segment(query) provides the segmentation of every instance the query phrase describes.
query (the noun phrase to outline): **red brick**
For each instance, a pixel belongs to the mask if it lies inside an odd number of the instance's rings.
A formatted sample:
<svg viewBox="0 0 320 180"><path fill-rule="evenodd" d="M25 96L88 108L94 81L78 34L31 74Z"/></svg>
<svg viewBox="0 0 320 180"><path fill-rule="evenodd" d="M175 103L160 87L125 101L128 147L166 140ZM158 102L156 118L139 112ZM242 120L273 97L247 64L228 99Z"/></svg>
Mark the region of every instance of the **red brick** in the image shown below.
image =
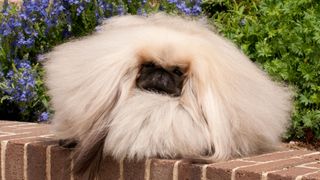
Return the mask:
<svg viewBox="0 0 320 180"><path fill-rule="evenodd" d="M0 130L1 128L1 127L5 126L9 126L18 124L21 122L11 121L6 121L0 120Z"/></svg>
<svg viewBox="0 0 320 180"><path fill-rule="evenodd" d="M5 124L9 122L16 122L16 121L2 120L0 120L0 125L3 124Z"/></svg>
<svg viewBox="0 0 320 180"><path fill-rule="evenodd" d="M138 161L132 161L124 160L123 165L123 178L126 180L144 180L145 168L145 160L137 162Z"/></svg>
<svg viewBox="0 0 320 180"><path fill-rule="evenodd" d="M59 146L54 146L50 147L51 146L47 147L50 148L50 168L51 166L50 170L51 170L49 175L50 175L52 180L66 180L70 179L71 175L71 150L69 149L63 148Z"/></svg>
<svg viewBox="0 0 320 180"><path fill-rule="evenodd" d="M38 137L34 136L36 137L30 137L22 138L12 139L8 141L15 144L21 144L32 143L41 142L46 143L46 141L50 141L51 143L53 140L55 144L58 144L58 141L54 141L53 139Z"/></svg>
<svg viewBox="0 0 320 180"><path fill-rule="evenodd" d="M234 160L236 161L223 162L210 165L207 167L206 176L208 180L214 180L218 179L225 180L230 180L231 178L232 173L232 169L242 166L251 165L256 164L252 162L246 162L238 160Z"/></svg>
<svg viewBox="0 0 320 180"><path fill-rule="evenodd" d="M2 143L4 142L0 142L0 158L1 156L0 160L1 158L0 167L0 180L3 179L2 176L2 163L4 160L2 158Z"/></svg>
<svg viewBox="0 0 320 180"><path fill-rule="evenodd" d="M28 144L26 149L27 151L27 176L29 180L42 180L46 179L46 150L48 145L53 145L58 143L55 141L47 141L45 142L36 142Z"/></svg>
<svg viewBox="0 0 320 180"><path fill-rule="evenodd" d="M22 139L28 137L30 137L30 134L14 134L16 135L12 135L4 136L0 137L0 141L7 141L15 139Z"/></svg>
<svg viewBox="0 0 320 180"><path fill-rule="evenodd" d="M192 180L201 179L202 173L202 169L203 165L195 164L193 164L181 162L178 166L178 180Z"/></svg>
<svg viewBox="0 0 320 180"><path fill-rule="evenodd" d="M41 134L49 134L50 130L48 126L43 126L36 124L33 124L24 126L10 127L2 127L0 130L3 132L18 133L16 134L21 133L19 134L23 133L38 134L40 134L41 131Z"/></svg>
<svg viewBox="0 0 320 180"><path fill-rule="evenodd" d="M107 157L106 157L102 163L100 168L101 168L95 180L106 180L104 179L111 180L119 180L120 178L120 164L113 158L109 156ZM89 173L86 173L81 175L73 175L73 179L76 180L88 180L89 178Z"/></svg>
<svg viewBox="0 0 320 180"><path fill-rule="evenodd" d="M101 168L100 178L99 179L117 180L120 179L120 165L118 161L114 160L114 158L109 156L104 160L104 161Z"/></svg>
<svg viewBox="0 0 320 180"><path fill-rule="evenodd" d="M44 130L38 130L38 129L31 132L31 131L27 133L19 134L4 136L0 137L0 141L4 141L5 140L9 141L10 140L21 139L25 139L39 137L40 139L39 135L40 136L48 134L46 132L48 131Z"/></svg>
<svg viewBox="0 0 320 180"><path fill-rule="evenodd" d="M267 175L268 179L277 180L289 180L294 179L298 176L313 172L317 171L316 170L308 168L298 167L293 167L291 168L286 169L279 171L270 173Z"/></svg>
<svg viewBox="0 0 320 180"><path fill-rule="evenodd" d="M309 167L319 168L320 170L320 161L316 162L311 164L303 165Z"/></svg>
<svg viewBox="0 0 320 180"><path fill-rule="evenodd" d="M276 170L280 170L284 168L287 168L295 166L303 163L312 162L320 158L320 155L318 154L314 155L312 155L306 156L302 158L295 158L277 161L272 162L263 164L240 168L237 170L236 171L236 179L242 180L242 179L246 180L255 179L260 179L261 177L262 172L264 172Z"/></svg>
<svg viewBox="0 0 320 180"><path fill-rule="evenodd" d="M0 137L3 136L7 136L11 134L12 133L0 132Z"/></svg>
<svg viewBox="0 0 320 180"><path fill-rule="evenodd" d="M8 141L7 147L5 153L5 178L10 180L19 179L24 179L24 144L16 144L9 142Z"/></svg>
<svg viewBox="0 0 320 180"><path fill-rule="evenodd" d="M319 180L320 178L320 172L316 172L318 173L312 173L314 174L307 175L302 178L302 180Z"/></svg>
<svg viewBox="0 0 320 180"><path fill-rule="evenodd" d="M173 179L173 171L174 165L176 161L174 160L166 160L156 159L152 159L150 167L150 180L160 180Z"/></svg>
<svg viewBox="0 0 320 180"><path fill-rule="evenodd" d="M39 125L37 123L23 122L19 122L17 123L7 123L4 125L0 126L1 127L1 131L2 130L9 128L11 129L16 128L25 127L23 128L30 126L30 127L33 126Z"/></svg>
<svg viewBox="0 0 320 180"><path fill-rule="evenodd" d="M244 160L254 161L261 162L272 161L282 159L287 159L295 156L299 156L307 154L312 153L312 151L300 150L296 150L294 151L275 152L262 155L246 158Z"/></svg>

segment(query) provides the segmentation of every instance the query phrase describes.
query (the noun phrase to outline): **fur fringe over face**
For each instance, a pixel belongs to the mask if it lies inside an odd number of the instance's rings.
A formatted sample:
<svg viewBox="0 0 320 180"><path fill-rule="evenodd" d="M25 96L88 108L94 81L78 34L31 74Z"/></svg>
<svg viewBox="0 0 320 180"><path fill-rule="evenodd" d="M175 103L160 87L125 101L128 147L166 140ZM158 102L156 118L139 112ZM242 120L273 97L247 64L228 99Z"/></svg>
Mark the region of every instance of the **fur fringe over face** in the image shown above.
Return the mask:
<svg viewBox="0 0 320 180"><path fill-rule="evenodd" d="M52 121L57 137L61 139L75 139L79 141L75 164L76 170L82 172L96 169L95 163L102 160L106 155L110 155L119 160L124 158L133 159L140 159L148 157L162 157L166 158L183 157L190 157L199 158L206 156L211 160L218 161L258 153L276 148L280 141L280 136L284 132L290 117L291 105L291 94L286 88L270 80L266 74L257 67L241 52L232 43L210 30L207 25L201 22L159 14L147 17L129 16L116 17L106 20L100 31L86 37L60 45L47 55L48 61L44 64L47 75L46 80L55 113ZM175 97L139 89L135 84L142 64L151 61L165 67L178 66L186 69L181 96Z"/></svg>

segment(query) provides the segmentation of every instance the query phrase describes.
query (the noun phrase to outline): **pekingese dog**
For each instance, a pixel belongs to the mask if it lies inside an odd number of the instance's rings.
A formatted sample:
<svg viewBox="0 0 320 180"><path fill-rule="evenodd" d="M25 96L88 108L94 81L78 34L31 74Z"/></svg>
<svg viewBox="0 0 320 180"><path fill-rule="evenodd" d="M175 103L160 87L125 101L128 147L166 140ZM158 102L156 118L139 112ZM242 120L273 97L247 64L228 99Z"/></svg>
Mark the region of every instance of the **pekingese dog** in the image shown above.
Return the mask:
<svg viewBox="0 0 320 180"><path fill-rule="evenodd" d="M48 61L44 64L47 75L46 80L55 113L52 122L58 139L77 140L75 171L79 173L95 171L105 156L110 155L119 160L124 158L137 159L152 157L175 158L204 158L217 161L268 151L276 148L290 118L291 102L291 94L288 89L270 80L266 74L252 63L238 48L229 41L215 33L203 22L160 14L147 17L131 16L114 17L106 21L99 31L89 36L60 45L47 55Z"/></svg>

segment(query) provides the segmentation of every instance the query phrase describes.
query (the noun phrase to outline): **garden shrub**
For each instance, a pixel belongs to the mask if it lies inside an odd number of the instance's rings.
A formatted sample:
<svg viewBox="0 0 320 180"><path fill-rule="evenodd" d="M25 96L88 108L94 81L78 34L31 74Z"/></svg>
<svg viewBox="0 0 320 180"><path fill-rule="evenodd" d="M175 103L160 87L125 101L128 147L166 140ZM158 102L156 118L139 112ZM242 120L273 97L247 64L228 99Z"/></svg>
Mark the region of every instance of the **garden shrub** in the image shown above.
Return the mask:
<svg viewBox="0 0 320 180"><path fill-rule="evenodd" d="M234 1L228 0L205 0L202 5L204 13L211 17L212 22L217 28L219 32L237 44L250 58L264 69L276 80L284 82L290 85L294 91L294 107L291 126L285 138L289 140L293 138L315 143L320 141L320 20L320 5L317 1L307 0L263 0L259 1L239 0Z"/></svg>

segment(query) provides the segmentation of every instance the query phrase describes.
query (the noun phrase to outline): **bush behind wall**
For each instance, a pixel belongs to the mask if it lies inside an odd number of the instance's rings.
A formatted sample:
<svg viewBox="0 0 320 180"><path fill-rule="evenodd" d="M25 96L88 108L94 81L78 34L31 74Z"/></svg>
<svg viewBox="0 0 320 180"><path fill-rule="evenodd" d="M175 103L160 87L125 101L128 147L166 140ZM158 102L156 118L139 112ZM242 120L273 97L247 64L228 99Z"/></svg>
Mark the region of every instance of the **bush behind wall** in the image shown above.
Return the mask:
<svg viewBox="0 0 320 180"><path fill-rule="evenodd" d="M299 139L307 142L319 144L320 134L320 20L320 5L317 1L309 0L285 0L281 1L275 0L249 0L204 0L202 6L204 12L209 16L219 32L234 42L256 63L260 65L264 69L276 80L289 84L294 91L294 107L291 126L285 138L289 140L292 139Z"/></svg>

